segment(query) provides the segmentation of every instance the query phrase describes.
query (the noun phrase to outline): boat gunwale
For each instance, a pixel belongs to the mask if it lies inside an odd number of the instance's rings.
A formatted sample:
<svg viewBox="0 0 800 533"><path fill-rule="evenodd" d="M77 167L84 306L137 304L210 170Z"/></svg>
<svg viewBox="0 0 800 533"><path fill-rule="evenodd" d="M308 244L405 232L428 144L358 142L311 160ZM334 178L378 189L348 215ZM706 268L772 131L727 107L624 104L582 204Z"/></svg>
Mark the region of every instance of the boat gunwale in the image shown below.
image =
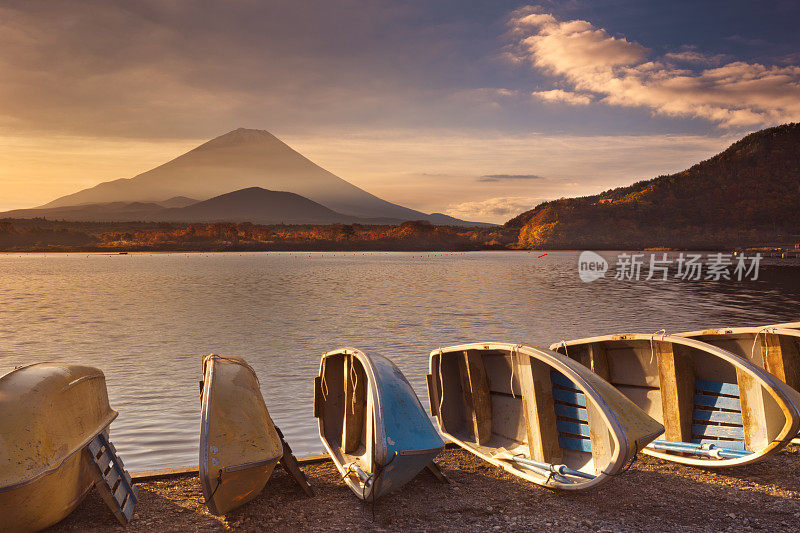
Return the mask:
<svg viewBox="0 0 800 533"><path fill-rule="evenodd" d="M434 375L433 360L438 357L440 364L442 354L468 350L493 351L503 351L524 353L563 373L586 392L586 396L600 412L615 443L612 460L591 480L575 484L565 484L552 479L544 479L534 476L523 469L516 468L510 463L485 454L477 449L470 443L456 437L442 428L440 416L436 416L440 431L450 439L477 456L518 476L545 487L566 490L582 490L591 488L616 475L618 470L623 468L630 451L631 444L621 423L614 412L601 395L579 372L592 371L581 365L579 369L573 368L572 364L580 365L566 356L552 350L534 345L497 342L478 342L457 345L431 350L429 357L429 372ZM442 391L436 391L440 396Z"/></svg>
<svg viewBox="0 0 800 533"><path fill-rule="evenodd" d="M728 351L705 342L675 334L658 333L629 333L604 335L554 343L550 347L575 346L603 342L643 341L650 342L669 342L690 347L711 354L752 375L770 394L777 402L784 416L785 420L782 430L773 440L758 451L754 451L751 455L737 458L711 460L680 456L663 452L647 447L642 450L645 454L684 464L714 467L726 467L753 463L762 459L770 453L779 450L789 444L800 428L800 407L784 391L784 387L789 388L786 384L751 362Z"/></svg>

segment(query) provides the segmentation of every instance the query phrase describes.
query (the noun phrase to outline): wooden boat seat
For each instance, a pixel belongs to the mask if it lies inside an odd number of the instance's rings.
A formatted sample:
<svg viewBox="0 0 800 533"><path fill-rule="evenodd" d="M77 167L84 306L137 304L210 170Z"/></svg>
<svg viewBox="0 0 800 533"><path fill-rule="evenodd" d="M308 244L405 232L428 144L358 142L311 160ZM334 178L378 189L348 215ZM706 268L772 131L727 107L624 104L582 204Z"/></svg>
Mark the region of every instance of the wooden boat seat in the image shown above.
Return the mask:
<svg viewBox="0 0 800 533"><path fill-rule="evenodd" d="M739 385L732 383L705 381L697 379L695 383L694 405L692 421L692 438L691 442L699 444L714 444L721 448L741 450L745 450L745 433L741 408Z"/></svg>
<svg viewBox="0 0 800 533"><path fill-rule="evenodd" d="M591 453L592 450L585 395L575 384L558 371L551 371L550 377L553 385L553 396L556 419L556 424L558 431L558 443L560 448Z"/></svg>

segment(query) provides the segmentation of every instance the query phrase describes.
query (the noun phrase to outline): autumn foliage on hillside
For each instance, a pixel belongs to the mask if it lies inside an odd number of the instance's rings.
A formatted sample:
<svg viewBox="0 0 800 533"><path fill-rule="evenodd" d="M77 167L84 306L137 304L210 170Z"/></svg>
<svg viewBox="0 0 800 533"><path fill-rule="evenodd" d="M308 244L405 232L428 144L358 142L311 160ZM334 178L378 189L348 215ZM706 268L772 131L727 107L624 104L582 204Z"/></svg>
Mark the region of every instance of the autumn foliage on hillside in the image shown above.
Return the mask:
<svg viewBox="0 0 800 533"><path fill-rule="evenodd" d="M504 249L516 244L518 230L505 228L467 228L447 226L435 226L423 221L412 221L397 225L346 225L342 224L313 226L275 225L266 226L247 223L183 224L159 223L89 223L58 221L39 219L8 219L0 221L0 251L171 251L284 250L461 250Z"/></svg>
<svg viewBox="0 0 800 533"><path fill-rule="evenodd" d="M520 246L527 248L597 248L626 249L648 247L711 248L790 243L800 241L800 124L788 124L748 135L721 153L682 172L637 183L589 197L564 199L544 203L506 223L506 228L520 227Z"/></svg>

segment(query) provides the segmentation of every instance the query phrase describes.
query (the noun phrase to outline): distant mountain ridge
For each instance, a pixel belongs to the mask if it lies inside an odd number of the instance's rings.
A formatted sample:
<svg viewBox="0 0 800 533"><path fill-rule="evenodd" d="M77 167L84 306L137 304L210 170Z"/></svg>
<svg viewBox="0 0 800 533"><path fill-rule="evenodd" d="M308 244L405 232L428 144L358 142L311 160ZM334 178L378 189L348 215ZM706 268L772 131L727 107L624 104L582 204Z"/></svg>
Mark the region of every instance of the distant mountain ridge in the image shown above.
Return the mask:
<svg viewBox="0 0 800 533"><path fill-rule="evenodd" d="M200 202L187 198L175 198L162 202L113 202L70 206L9 211L0 215L7 218L43 218L54 220L93 222L131 222L138 221L161 222L250 222L256 224L350 224L354 223L369 224L400 224L403 220L384 218L361 218L336 212L324 206L297 194L281 191L270 191L255 186L228 193Z"/></svg>
<svg viewBox="0 0 800 533"><path fill-rule="evenodd" d="M625 249L661 246L683 248L754 246L772 242L800 242L800 124L793 123L759 131L748 135L719 154L682 172L639 182L588 197L562 199L543 203L509 220L504 226L520 228L519 245L526 248L592 248Z"/></svg>
<svg viewBox="0 0 800 533"><path fill-rule="evenodd" d="M315 164L266 131L240 128L213 139L166 163L132 178L110 181L57 199L36 209L49 209L88 204L108 204L115 202L163 203L162 200L183 197L205 200L235 191L255 187L271 191L283 191L297 194L342 215L365 219L427 220L437 224L468 225L481 225L438 214L430 215L385 201L357 187Z"/></svg>

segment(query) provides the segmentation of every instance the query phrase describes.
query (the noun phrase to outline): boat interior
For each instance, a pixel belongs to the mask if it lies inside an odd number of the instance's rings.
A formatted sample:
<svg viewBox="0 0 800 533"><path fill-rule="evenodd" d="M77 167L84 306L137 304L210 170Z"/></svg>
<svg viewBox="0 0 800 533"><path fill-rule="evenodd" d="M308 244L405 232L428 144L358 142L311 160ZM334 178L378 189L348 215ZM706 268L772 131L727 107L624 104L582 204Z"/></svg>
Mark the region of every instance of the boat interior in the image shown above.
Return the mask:
<svg viewBox="0 0 800 533"><path fill-rule="evenodd" d="M373 469L374 422L372 401L367 392L369 388L368 378L362 364L354 354L337 353L325 357L317 393L322 395L319 416L321 421L322 437L328 444L337 462L354 473L362 483Z"/></svg>
<svg viewBox="0 0 800 533"><path fill-rule="evenodd" d="M608 466L615 445L605 421L591 402L587 402L585 395L573 382L544 362L528 355L508 350L471 349L464 351L445 351L434 357L431 378L438 386L429 389L441 392L441 396L431 395L432 410L439 413L440 426L445 433L484 458L511 461L516 467L548 479L552 477L551 465L563 465L579 474L554 477L561 483L579 483L591 480Z"/></svg>
<svg viewBox="0 0 800 533"><path fill-rule="evenodd" d="M665 434L651 445L655 448L672 453L695 455L708 460L735 459L763 449L777 437L787 421L778 402L753 376L714 354L692 346L656 339L616 340L582 343L558 347L559 351L580 362L608 381L652 417L664 425ZM702 448L719 449L712 453Z"/></svg>
<svg viewBox="0 0 800 533"><path fill-rule="evenodd" d="M758 328L737 328L730 330L720 330L712 332L695 334L693 332L685 336L708 343L733 353L768 371L796 390L800 390L800 330L786 329L782 330Z"/></svg>

